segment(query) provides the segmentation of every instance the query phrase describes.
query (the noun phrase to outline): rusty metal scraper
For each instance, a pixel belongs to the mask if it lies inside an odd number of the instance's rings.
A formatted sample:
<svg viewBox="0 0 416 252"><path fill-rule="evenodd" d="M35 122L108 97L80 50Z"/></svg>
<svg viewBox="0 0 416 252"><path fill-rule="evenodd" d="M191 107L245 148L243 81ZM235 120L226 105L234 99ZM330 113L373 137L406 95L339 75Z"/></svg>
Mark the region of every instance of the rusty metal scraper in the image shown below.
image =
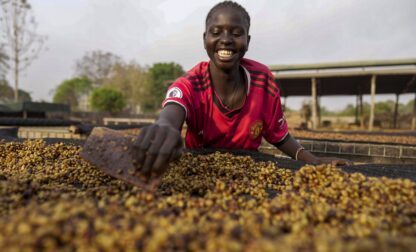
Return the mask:
<svg viewBox="0 0 416 252"><path fill-rule="evenodd" d="M83 158L98 168L105 173L111 176L142 188L152 192L156 189L160 182L160 177L150 179L136 171L133 159L133 143L136 138L136 136L102 127L95 127L92 131L85 144L80 154L82 158Z"/></svg>

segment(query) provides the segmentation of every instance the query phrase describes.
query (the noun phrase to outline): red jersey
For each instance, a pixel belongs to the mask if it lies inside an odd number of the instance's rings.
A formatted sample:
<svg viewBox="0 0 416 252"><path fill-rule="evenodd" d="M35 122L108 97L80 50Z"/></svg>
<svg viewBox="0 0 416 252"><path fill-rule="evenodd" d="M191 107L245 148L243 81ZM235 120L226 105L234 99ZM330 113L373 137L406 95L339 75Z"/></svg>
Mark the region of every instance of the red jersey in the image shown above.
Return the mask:
<svg viewBox="0 0 416 252"><path fill-rule="evenodd" d="M276 144L283 140L288 134L288 129L286 121L283 115L280 99L280 92L268 67L255 61L247 59L241 59L240 64L246 74L247 95L244 103L241 108L231 110L224 105L211 82L209 67L209 62L201 62L184 75L176 80L169 88L165 99L162 104L162 108L169 103L177 103L185 109L187 129L185 140L186 148L214 148L237 149L258 150L263 136L270 144Z"/></svg>

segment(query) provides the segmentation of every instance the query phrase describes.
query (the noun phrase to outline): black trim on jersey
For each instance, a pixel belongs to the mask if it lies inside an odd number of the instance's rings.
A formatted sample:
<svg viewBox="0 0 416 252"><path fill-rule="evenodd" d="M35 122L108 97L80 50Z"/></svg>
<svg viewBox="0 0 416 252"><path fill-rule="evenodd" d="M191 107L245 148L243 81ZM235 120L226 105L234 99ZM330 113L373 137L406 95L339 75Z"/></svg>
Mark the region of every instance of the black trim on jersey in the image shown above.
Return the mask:
<svg viewBox="0 0 416 252"><path fill-rule="evenodd" d="M231 110L231 111L222 105L221 101L220 101L215 92L215 90L213 87L212 95L214 104L216 105L221 112L223 114L229 118L231 118L237 114L240 113L244 106L244 105L240 108L235 110ZM246 72L242 66L240 64L240 68L241 70L244 74L243 75L245 86L244 85L246 95L245 99L247 99L248 90L247 90L251 84L252 83L248 83L248 79ZM210 84L211 83L211 79L209 79ZM250 76L250 81L251 79L251 74ZM208 87L210 86L209 84ZM245 105L245 100L244 103Z"/></svg>
<svg viewBox="0 0 416 252"><path fill-rule="evenodd" d="M230 118L231 118L235 115L241 112L242 108L235 110L230 112L227 114L225 115Z"/></svg>
<svg viewBox="0 0 416 252"><path fill-rule="evenodd" d="M272 81L271 81L269 77L266 81L266 78L262 78L254 76L252 78L253 81L263 81L265 84L266 86L268 83L268 85L273 91L278 92L278 88L273 85L273 84L277 85ZM266 83L267 81L267 84Z"/></svg>
<svg viewBox="0 0 416 252"><path fill-rule="evenodd" d="M200 76L195 75L187 78L187 79L191 84L193 86L193 90L196 91L203 91L209 88L210 84L210 81L208 73L205 73L201 80Z"/></svg>
<svg viewBox="0 0 416 252"><path fill-rule="evenodd" d="M256 75L258 75L254 77L258 77L262 78L267 77L270 81L274 82L274 77L268 75L268 73L266 72L252 70L248 70L251 74Z"/></svg>
<svg viewBox="0 0 416 252"><path fill-rule="evenodd" d="M214 103L218 108L224 115L227 115L227 112L230 112L225 108L223 107L216 94L215 93L214 89L212 93L212 98Z"/></svg>
<svg viewBox="0 0 416 252"><path fill-rule="evenodd" d="M223 106L219 100L219 99L213 90L212 97L214 103L221 112L223 114L227 117L229 118L233 118L232 117L240 112L241 112L242 108L231 111L230 111Z"/></svg>
<svg viewBox="0 0 416 252"><path fill-rule="evenodd" d="M207 71L202 77L199 75L189 75L185 77L187 79L192 82L193 81L197 80L199 81L203 80L201 81L206 81L208 76L208 75Z"/></svg>
<svg viewBox="0 0 416 252"><path fill-rule="evenodd" d="M274 83L274 79L271 77L269 77L267 73L259 71L249 70L248 71L250 72L251 76L252 84L257 87L264 88L268 94L272 95L274 97L276 93L279 93L279 90L276 83ZM264 83L262 84L254 83L254 81L259 81Z"/></svg>
<svg viewBox="0 0 416 252"><path fill-rule="evenodd" d="M197 86L206 84L209 80L209 78L205 78L201 80L200 79L190 80L188 79L189 82L193 85Z"/></svg>
<svg viewBox="0 0 416 252"><path fill-rule="evenodd" d="M195 74L189 75L190 74L185 75L185 78L189 80L204 79L209 75L207 73L203 73L205 74L202 76L202 79L200 75Z"/></svg>
<svg viewBox="0 0 416 252"><path fill-rule="evenodd" d="M274 84L273 86L274 88L278 88L277 84L274 82L275 80L273 77L269 76L265 73L257 75L254 76L251 76L252 79L259 80L266 82L266 79L270 81L272 85L273 84Z"/></svg>
<svg viewBox="0 0 416 252"><path fill-rule="evenodd" d="M207 81L193 81L195 82L190 81L191 84L196 87L204 86L209 82Z"/></svg>
<svg viewBox="0 0 416 252"><path fill-rule="evenodd" d="M289 141L291 137L292 136L288 133L283 139L276 143L273 143L271 144L278 148L288 141Z"/></svg>
<svg viewBox="0 0 416 252"><path fill-rule="evenodd" d="M267 86L263 84L259 84L255 83L252 82L251 84L252 86L260 88L265 89L266 92L273 97L275 97L275 93L271 92L267 87Z"/></svg>
<svg viewBox="0 0 416 252"><path fill-rule="evenodd" d="M202 85L193 85L193 90L196 91L203 91L207 89L211 86L211 84L210 80L208 80Z"/></svg>

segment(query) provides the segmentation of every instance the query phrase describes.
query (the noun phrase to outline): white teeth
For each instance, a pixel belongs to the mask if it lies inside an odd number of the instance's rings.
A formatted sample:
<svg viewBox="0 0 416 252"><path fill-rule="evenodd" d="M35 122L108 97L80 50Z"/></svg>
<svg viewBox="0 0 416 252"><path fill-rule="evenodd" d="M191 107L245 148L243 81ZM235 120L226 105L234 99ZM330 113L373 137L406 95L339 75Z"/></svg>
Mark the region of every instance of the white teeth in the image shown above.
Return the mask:
<svg viewBox="0 0 416 252"><path fill-rule="evenodd" d="M219 56L222 57L228 57L232 55L233 53L232 51L228 50L219 50L218 53Z"/></svg>

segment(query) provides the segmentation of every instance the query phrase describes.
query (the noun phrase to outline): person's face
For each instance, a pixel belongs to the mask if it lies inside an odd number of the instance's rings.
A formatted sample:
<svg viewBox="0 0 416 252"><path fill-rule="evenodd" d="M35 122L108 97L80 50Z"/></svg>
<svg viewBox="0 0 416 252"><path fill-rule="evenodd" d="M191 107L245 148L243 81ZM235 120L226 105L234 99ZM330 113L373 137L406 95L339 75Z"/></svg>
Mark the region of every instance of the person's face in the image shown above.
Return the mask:
<svg viewBox="0 0 416 252"><path fill-rule="evenodd" d="M220 69L226 70L231 69L239 65L239 61L244 55L248 48L250 40L250 36L248 34L248 22L242 17L240 12L231 8L224 8L216 11L208 21L206 25L206 30L204 33L204 46L211 61Z"/></svg>

